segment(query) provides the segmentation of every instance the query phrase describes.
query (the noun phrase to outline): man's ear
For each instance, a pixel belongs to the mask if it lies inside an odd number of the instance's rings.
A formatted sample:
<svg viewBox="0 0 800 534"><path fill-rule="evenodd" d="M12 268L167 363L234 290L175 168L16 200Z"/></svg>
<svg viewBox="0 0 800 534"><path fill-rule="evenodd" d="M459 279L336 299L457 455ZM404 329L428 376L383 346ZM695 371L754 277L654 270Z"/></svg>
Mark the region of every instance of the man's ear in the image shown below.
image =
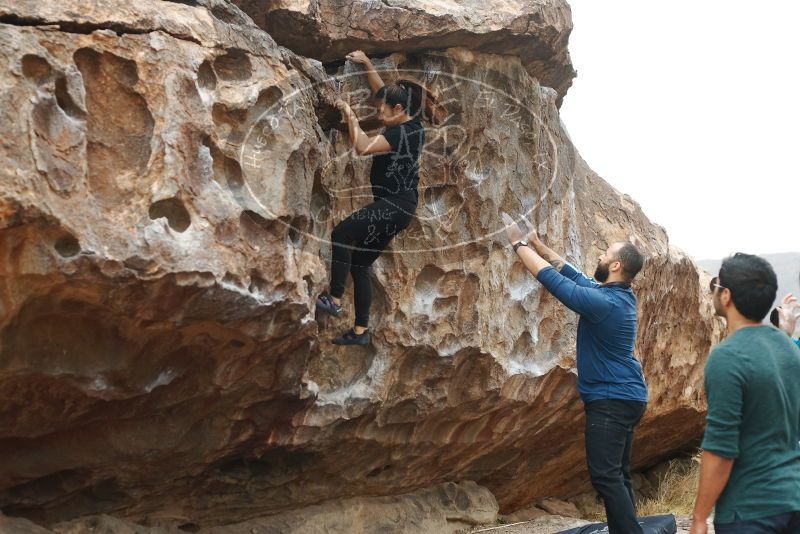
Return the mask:
<svg viewBox="0 0 800 534"><path fill-rule="evenodd" d="M612 260L610 267L610 271L616 272L622 270L622 265L620 261L618 260L614 260L613 262Z"/></svg>

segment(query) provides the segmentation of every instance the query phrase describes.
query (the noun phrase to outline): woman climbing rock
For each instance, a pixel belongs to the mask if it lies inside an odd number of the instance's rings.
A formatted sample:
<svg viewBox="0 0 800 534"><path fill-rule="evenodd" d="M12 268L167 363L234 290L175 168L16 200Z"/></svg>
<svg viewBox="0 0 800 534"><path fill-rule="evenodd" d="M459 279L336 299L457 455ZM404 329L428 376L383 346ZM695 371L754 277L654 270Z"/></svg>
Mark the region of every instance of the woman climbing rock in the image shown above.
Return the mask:
<svg viewBox="0 0 800 534"><path fill-rule="evenodd" d="M418 83L403 78L386 86L369 59L361 50L346 55L347 59L364 66L373 95L379 105L377 117L385 127L380 134L369 138L360 127L357 117L347 102L338 99L336 104L348 126L349 138L355 152L360 155L374 155L370 175L370 179L374 201L356 211L336 225L331 234L332 247L331 278L329 292L319 295L316 304L317 310L337 317L342 314L342 302L347 274L352 275L355 310L355 326L331 342L338 345L365 345L370 343L371 337L368 327L372 291L369 268L396 235L409 226L417 207L419 158L425 141L425 134L421 121L437 122L436 98Z"/></svg>

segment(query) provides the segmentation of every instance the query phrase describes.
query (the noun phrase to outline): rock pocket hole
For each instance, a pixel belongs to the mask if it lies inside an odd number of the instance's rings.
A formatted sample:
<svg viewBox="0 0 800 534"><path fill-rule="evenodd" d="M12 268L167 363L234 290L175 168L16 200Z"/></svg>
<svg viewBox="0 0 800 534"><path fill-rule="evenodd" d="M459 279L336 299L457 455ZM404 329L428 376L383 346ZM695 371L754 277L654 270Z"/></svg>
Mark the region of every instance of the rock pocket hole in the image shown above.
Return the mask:
<svg viewBox="0 0 800 534"><path fill-rule="evenodd" d="M185 532L190 532L195 533L200 531L200 527L196 524L192 523L186 523L179 526L178 529Z"/></svg>
<svg viewBox="0 0 800 534"><path fill-rule="evenodd" d="M230 191L237 202L242 203L244 198L244 181L242 171L239 162L225 155L211 140L203 141L210 150L212 161L213 177L220 185L227 186Z"/></svg>
<svg viewBox="0 0 800 534"><path fill-rule="evenodd" d="M316 236L320 236L326 233L327 223L330 217L330 211L331 199L322 183L322 172L318 169L315 173L311 196L311 217L313 225L312 230Z"/></svg>
<svg viewBox="0 0 800 534"><path fill-rule="evenodd" d="M251 271L250 282L248 289L251 293L260 293L265 294L267 290L268 286L267 280L263 277L260 274L257 270Z"/></svg>
<svg viewBox="0 0 800 534"><path fill-rule="evenodd" d="M179 199L175 198L168 198L157 201L150 206L149 211L149 217L153 220L163 217L166 218L170 228L178 232L184 232L191 225L191 219L189 213Z"/></svg>
<svg viewBox="0 0 800 534"><path fill-rule="evenodd" d="M312 277L309 275L302 277L306 284L306 288L307 294L310 298L313 294L314 285Z"/></svg>
<svg viewBox="0 0 800 534"><path fill-rule="evenodd" d="M377 476L393 467L392 464L388 464L381 467L379 467L370 471L367 475L367 477L373 477Z"/></svg>
<svg viewBox="0 0 800 534"><path fill-rule="evenodd" d="M57 104L68 116L79 119L83 119L85 115L84 111L77 105L68 91L66 78L62 76L56 80L55 86L56 90L55 93Z"/></svg>
<svg viewBox="0 0 800 534"><path fill-rule="evenodd" d="M224 139L230 145L238 145L244 141L246 130L242 125L246 122L247 116L247 111L242 109L230 109L225 105L217 102L212 105L212 118L217 128L217 133L220 139Z"/></svg>
<svg viewBox="0 0 800 534"><path fill-rule="evenodd" d="M244 187L244 181L240 164L236 160L226 157L224 160L223 170L225 174L228 186L237 198L241 195L242 190Z"/></svg>
<svg viewBox="0 0 800 534"><path fill-rule="evenodd" d="M320 102L313 108L320 128L325 132L335 129L342 129L343 124L341 118L341 114L337 108L331 104L321 99Z"/></svg>
<svg viewBox="0 0 800 534"><path fill-rule="evenodd" d="M86 151L89 188L105 207L116 206L128 199L130 194L129 178L144 171L148 164L151 153L151 143L155 122L144 97L133 88L138 82L137 64L133 61L107 52L101 53L89 48L82 48L73 53L73 59L82 76L85 89L85 107L87 112L86 131L87 144Z"/></svg>
<svg viewBox="0 0 800 534"><path fill-rule="evenodd" d="M80 253L80 245L78 240L74 236L67 234L57 239L54 245L54 247L60 256L65 257L74 257Z"/></svg>
<svg viewBox="0 0 800 534"><path fill-rule="evenodd" d="M280 229L275 226L279 225L282 227L281 223L272 220L268 220L252 210L244 210L240 215L240 229L246 241L252 245L260 245L267 239L277 239L281 234Z"/></svg>
<svg viewBox="0 0 800 534"><path fill-rule="evenodd" d="M300 216L292 218L289 224L288 236L294 246L300 246L302 243L304 235L307 232L310 225L308 218Z"/></svg>
<svg viewBox="0 0 800 534"><path fill-rule="evenodd" d="M288 234L291 241L294 246L300 246L302 238L302 234L299 230L292 226L289 230Z"/></svg>
<svg viewBox="0 0 800 534"><path fill-rule="evenodd" d="M275 86L272 86L261 91L254 107L259 114L263 113L267 109L275 105L283 96L283 91L279 88Z"/></svg>
<svg viewBox="0 0 800 534"><path fill-rule="evenodd" d="M204 61L200 66L197 74L199 87L209 90L215 90L217 83L217 77L208 61Z"/></svg>
<svg viewBox="0 0 800 534"><path fill-rule="evenodd" d="M228 81L240 81L249 79L252 74L252 68L250 60L245 51L238 49L231 49L224 55L217 57L214 62L213 68L219 78Z"/></svg>
<svg viewBox="0 0 800 534"><path fill-rule="evenodd" d="M23 55L22 62L22 71L24 76L38 85L42 85L49 81L52 74L52 70L49 64L44 58L31 54Z"/></svg>

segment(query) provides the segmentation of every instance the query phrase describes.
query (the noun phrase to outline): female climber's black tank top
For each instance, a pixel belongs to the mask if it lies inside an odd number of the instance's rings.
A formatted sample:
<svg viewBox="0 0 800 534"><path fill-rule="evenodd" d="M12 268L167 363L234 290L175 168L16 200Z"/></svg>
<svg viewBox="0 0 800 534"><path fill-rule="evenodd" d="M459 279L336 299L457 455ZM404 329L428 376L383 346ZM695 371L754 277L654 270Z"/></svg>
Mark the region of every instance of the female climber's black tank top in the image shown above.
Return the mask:
<svg viewBox="0 0 800 534"><path fill-rule="evenodd" d="M370 174L373 195L375 199L392 197L405 199L416 204L418 195L417 190L419 179L419 159L424 143L425 132L419 118L414 118L406 122L385 128L382 133L389 143L393 151L374 156Z"/></svg>

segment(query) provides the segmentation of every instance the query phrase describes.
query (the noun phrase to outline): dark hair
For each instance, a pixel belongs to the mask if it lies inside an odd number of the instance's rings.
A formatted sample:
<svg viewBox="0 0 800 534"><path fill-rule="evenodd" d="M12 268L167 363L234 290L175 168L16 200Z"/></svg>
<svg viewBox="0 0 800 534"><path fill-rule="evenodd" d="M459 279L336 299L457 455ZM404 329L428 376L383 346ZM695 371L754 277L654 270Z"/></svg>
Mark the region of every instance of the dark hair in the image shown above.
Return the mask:
<svg viewBox="0 0 800 534"><path fill-rule="evenodd" d="M769 311L775 299L777 291L777 278L772 266L765 260L757 256L743 253L737 253L724 260L720 268L719 275L720 285L730 290L733 302L737 310L744 316L753 321L762 321Z"/></svg>
<svg viewBox="0 0 800 534"><path fill-rule="evenodd" d="M430 91L419 83L409 79L400 79L395 82L383 86L376 91L375 97L391 106L400 104L406 112L413 117L419 117L437 127L441 123L446 111L438 101L438 94Z"/></svg>
<svg viewBox="0 0 800 534"><path fill-rule="evenodd" d="M616 252L616 260L621 262L623 273L628 281L632 281L642 268L644 263L644 257L638 249L630 242L624 242L623 246Z"/></svg>
<svg viewBox="0 0 800 534"><path fill-rule="evenodd" d="M772 325L778 328L780 323L779 318L779 313L777 308L773 308L769 316L769 320Z"/></svg>

